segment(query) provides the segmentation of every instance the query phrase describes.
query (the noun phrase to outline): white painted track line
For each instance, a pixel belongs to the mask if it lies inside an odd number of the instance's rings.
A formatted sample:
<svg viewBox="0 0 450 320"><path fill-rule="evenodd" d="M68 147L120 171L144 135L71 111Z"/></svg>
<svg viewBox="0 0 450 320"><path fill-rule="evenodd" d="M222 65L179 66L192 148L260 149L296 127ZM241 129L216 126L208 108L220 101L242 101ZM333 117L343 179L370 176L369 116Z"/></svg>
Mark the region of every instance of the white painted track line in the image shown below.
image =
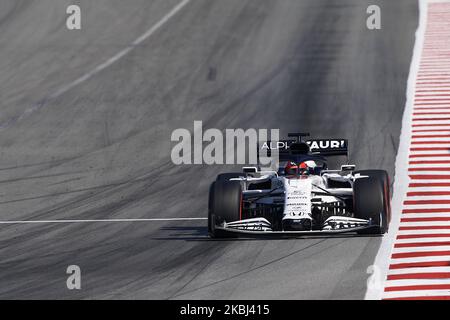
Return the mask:
<svg viewBox="0 0 450 320"><path fill-rule="evenodd" d="M426 292L420 291L414 291L392 292L385 292L384 294L384 298L387 299L398 298L405 297L403 298L410 297L412 298L417 297L436 297L440 299L444 297L446 297L450 298L450 290L427 290Z"/></svg>
<svg viewBox="0 0 450 320"><path fill-rule="evenodd" d="M445 284L450 285L450 279L417 279L411 280L407 279L403 279L401 280L392 280L388 281L388 287L402 286L423 285L430 285Z"/></svg>
<svg viewBox="0 0 450 320"><path fill-rule="evenodd" d="M396 239L396 244L402 244L406 245L411 244L420 244L418 243L424 244L432 242L435 243L439 243L446 244L450 245L450 236L446 236L444 237L437 237L417 238Z"/></svg>
<svg viewBox="0 0 450 320"><path fill-rule="evenodd" d="M424 267L414 268L394 269L389 270L388 274L391 275L409 274L424 273L450 273L450 266L445 266L447 267L432 267L422 268Z"/></svg>
<svg viewBox="0 0 450 320"><path fill-rule="evenodd" d="M450 245L446 246L437 246L417 247L413 247L397 248L393 248L392 252L393 254L402 253L407 253L428 252L436 252L449 251L450 249Z"/></svg>
<svg viewBox="0 0 450 320"><path fill-rule="evenodd" d="M70 219L48 220L12 220L10 221L6 220L0 221L0 224L38 224L61 223L82 223L105 222L147 222L170 221L190 221L203 220L207 220L207 218L197 218L193 217L191 218L149 218L147 219L143 218L139 219L139 218L135 219L131 218L129 219L123 218L125 219Z"/></svg>
<svg viewBox="0 0 450 320"><path fill-rule="evenodd" d="M427 256L421 257L401 258L396 258L391 260L391 265L401 264L408 263L423 263L430 262L443 261L447 261L450 265L450 251L448 255ZM450 283L450 278L449 281Z"/></svg>

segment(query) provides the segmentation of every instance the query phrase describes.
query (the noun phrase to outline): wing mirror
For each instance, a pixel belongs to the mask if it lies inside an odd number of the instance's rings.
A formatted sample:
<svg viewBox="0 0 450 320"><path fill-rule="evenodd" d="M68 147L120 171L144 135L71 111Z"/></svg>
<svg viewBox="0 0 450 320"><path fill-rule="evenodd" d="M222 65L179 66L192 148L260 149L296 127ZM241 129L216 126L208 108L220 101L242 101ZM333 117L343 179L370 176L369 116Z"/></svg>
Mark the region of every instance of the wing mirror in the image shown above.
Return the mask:
<svg viewBox="0 0 450 320"><path fill-rule="evenodd" d="M256 173L258 171L257 167L243 167L243 172L246 173Z"/></svg>
<svg viewBox="0 0 450 320"><path fill-rule="evenodd" d="M341 171L354 171L356 168L356 166L354 165L342 165L341 167Z"/></svg>

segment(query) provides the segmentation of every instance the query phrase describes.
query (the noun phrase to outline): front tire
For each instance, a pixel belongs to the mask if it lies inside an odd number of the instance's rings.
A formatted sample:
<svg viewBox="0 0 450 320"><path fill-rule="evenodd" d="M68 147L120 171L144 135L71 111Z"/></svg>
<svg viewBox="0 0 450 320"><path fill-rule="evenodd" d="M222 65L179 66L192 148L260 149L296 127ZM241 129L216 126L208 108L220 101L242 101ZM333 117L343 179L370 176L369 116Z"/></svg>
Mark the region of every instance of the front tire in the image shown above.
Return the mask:
<svg viewBox="0 0 450 320"><path fill-rule="evenodd" d="M354 173L369 177L356 179L353 186L354 194L353 199L354 217L362 219L371 220L375 227L358 231L357 234L385 234L388 230L390 218L390 201L389 178L387 172L382 170L366 170L356 172Z"/></svg>
<svg viewBox="0 0 450 320"><path fill-rule="evenodd" d="M242 188L239 181L217 180L211 185L210 189L208 211L208 232L211 238L221 238L230 237L229 233L222 232L222 230L217 230L215 227L225 222L230 222L242 220L242 211L243 207L242 200Z"/></svg>

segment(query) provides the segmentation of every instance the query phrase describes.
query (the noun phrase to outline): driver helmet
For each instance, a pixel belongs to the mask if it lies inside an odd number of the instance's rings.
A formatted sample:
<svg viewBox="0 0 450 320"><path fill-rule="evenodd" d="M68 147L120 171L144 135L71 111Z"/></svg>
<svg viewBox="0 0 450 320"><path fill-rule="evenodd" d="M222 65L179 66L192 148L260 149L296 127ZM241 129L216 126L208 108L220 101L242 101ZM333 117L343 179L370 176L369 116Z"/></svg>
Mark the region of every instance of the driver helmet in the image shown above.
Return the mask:
<svg viewBox="0 0 450 320"><path fill-rule="evenodd" d="M317 166L316 162L311 160L309 160L301 163L300 162L299 169L299 173L302 175L306 175L315 174L315 170Z"/></svg>
<svg viewBox="0 0 450 320"><path fill-rule="evenodd" d="M286 175L296 175L298 171L298 166L295 162L289 161L285 166L284 171Z"/></svg>

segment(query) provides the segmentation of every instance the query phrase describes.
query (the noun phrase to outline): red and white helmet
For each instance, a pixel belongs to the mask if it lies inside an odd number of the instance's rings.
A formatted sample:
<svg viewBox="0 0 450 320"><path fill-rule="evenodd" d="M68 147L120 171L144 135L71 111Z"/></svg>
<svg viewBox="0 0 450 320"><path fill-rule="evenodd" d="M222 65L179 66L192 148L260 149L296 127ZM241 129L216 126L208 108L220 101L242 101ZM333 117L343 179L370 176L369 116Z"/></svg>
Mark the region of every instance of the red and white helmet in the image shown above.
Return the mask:
<svg viewBox="0 0 450 320"><path fill-rule="evenodd" d="M315 170L315 169L317 166L316 162L311 160L307 161L305 161L299 164L299 173L303 175L314 174Z"/></svg>
<svg viewBox="0 0 450 320"><path fill-rule="evenodd" d="M304 175L314 174L317 165L315 161L309 160L310 161L306 161L299 163L301 164L296 164L295 162L289 161L286 165L284 169L286 175L295 175L299 174Z"/></svg>
<svg viewBox="0 0 450 320"><path fill-rule="evenodd" d="M289 161L286 165L284 169L285 174L288 175L297 175L298 171L298 166L295 162Z"/></svg>

